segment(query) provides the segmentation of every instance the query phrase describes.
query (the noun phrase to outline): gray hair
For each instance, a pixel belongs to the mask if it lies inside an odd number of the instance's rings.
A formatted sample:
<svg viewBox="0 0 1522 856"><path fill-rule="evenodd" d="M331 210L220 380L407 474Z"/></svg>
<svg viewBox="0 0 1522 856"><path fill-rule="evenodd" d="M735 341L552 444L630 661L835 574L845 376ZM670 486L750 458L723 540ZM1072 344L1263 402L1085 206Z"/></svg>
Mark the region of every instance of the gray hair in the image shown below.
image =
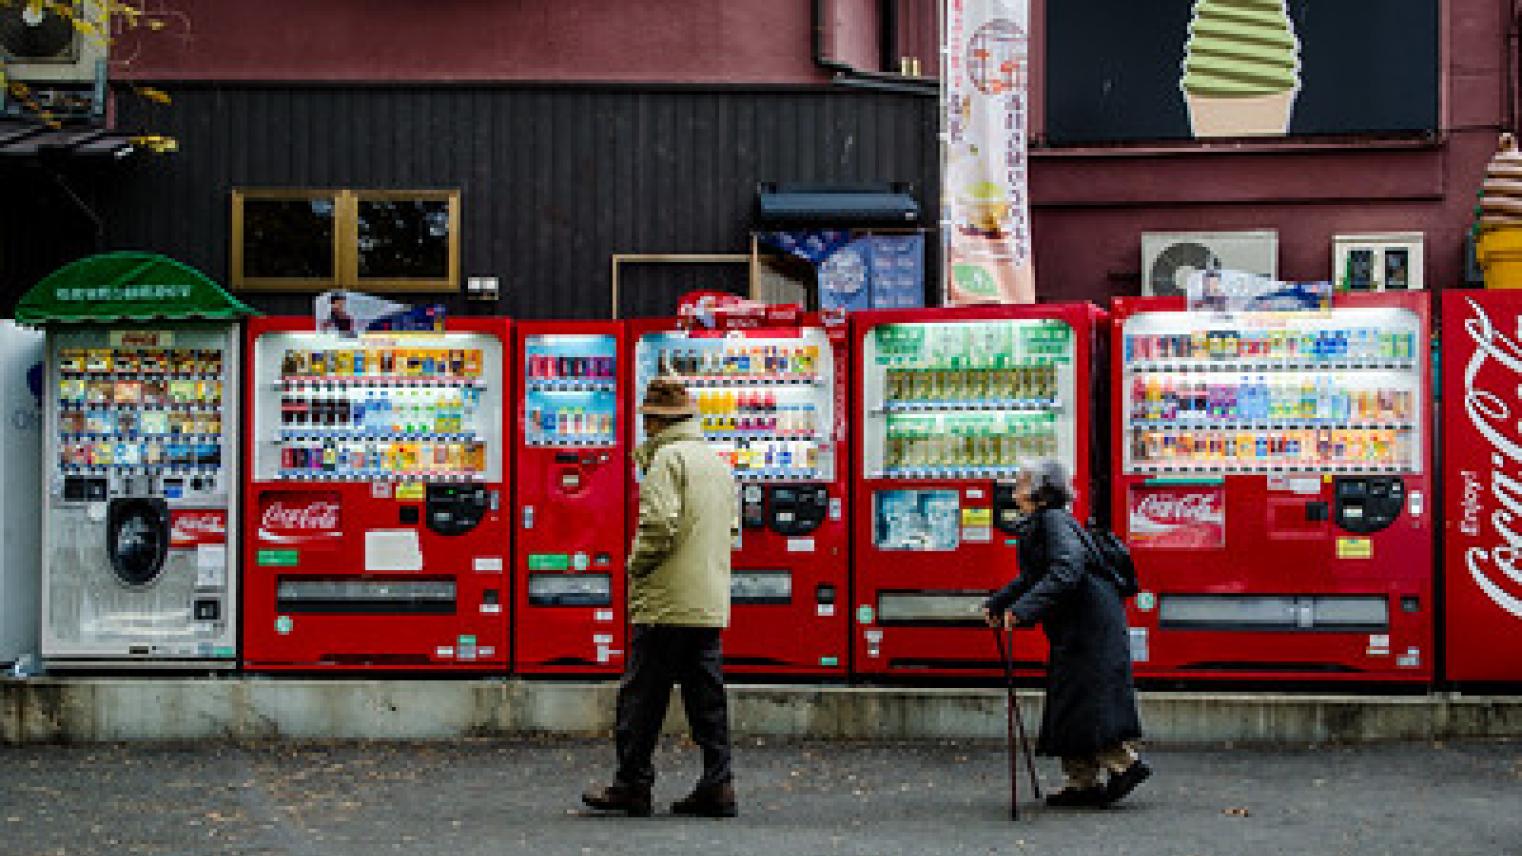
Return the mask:
<svg viewBox="0 0 1522 856"><path fill-rule="evenodd" d="M1066 508L1074 499L1071 476L1065 464L1059 460L1047 458L1023 462L1019 467L1018 474L1029 479L1033 497L1040 506L1047 508Z"/></svg>

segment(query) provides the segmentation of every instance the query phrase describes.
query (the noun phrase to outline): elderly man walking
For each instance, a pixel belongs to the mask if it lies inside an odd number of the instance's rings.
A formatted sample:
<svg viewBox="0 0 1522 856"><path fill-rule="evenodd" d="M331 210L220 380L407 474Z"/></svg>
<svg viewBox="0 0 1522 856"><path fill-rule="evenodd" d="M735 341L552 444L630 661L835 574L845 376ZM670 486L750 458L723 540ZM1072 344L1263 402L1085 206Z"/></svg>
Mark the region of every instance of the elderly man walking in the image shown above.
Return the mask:
<svg viewBox="0 0 1522 856"><path fill-rule="evenodd" d="M672 805L675 814L714 817L736 816L720 636L729 619L731 547L738 527L738 499L732 472L703 439L696 420L697 410L683 383L663 376L649 383L641 410L646 440L633 454L642 473L637 530L628 562L630 619L633 626L629 655L618 693L616 735L618 768L611 785L583 793L583 803L595 809L645 817L651 814L654 771L651 760L674 683L679 684L692 738L702 749L704 772L690 795Z"/></svg>

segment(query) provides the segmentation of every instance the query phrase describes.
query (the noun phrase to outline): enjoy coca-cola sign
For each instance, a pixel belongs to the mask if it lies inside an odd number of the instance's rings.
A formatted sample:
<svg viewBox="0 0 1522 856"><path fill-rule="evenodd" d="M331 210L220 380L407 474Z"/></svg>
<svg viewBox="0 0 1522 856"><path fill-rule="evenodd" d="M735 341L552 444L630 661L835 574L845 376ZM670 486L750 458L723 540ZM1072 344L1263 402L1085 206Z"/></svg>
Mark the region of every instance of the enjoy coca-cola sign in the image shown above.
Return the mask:
<svg viewBox="0 0 1522 856"><path fill-rule="evenodd" d="M1181 549L1201 549L1220 548L1224 545L1225 511L1224 489L1217 487L1134 486L1129 496L1129 540L1132 546L1154 548Z"/></svg>
<svg viewBox="0 0 1522 856"><path fill-rule="evenodd" d="M222 544L226 542L226 526L227 512L223 510L177 510L171 511L171 531L170 548L175 549L190 549L200 545Z"/></svg>
<svg viewBox="0 0 1522 856"><path fill-rule="evenodd" d="M1458 505L1457 542L1468 577L1491 602L1515 618L1522 619L1522 507L1522 369L1522 329L1510 337L1497 328L1478 300L1465 296L1463 310L1464 349L1474 348L1462 365L1462 409L1468 425L1450 423L1450 449L1456 461L1451 462L1449 492Z"/></svg>
<svg viewBox="0 0 1522 856"><path fill-rule="evenodd" d="M257 536L262 541L280 544L315 544L342 538L339 496L335 493L271 492L261 495L259 521Z"/></svg>

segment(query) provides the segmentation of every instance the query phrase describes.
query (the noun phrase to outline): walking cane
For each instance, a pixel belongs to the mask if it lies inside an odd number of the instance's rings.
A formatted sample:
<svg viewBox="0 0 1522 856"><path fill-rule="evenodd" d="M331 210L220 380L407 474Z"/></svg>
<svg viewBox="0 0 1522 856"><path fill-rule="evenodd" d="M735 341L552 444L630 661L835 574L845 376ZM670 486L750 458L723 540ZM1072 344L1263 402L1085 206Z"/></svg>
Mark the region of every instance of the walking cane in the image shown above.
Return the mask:
<svg viewBox="0 0 1522 856"><path fill-rule="evenodd" d="M1024 754L1035 798L1039 800L1042 795L1030 745L1023 724L1023 717L1015 694L1013 660L1014 650L1012 629L1006 631L994 626L993 632L1004 671L1007 697L1007 740L1010 764L1011 802L1011 818L1018 821L1018 784L1019 768L1016 752ZM1006 645L1005 633L1010 637Z"/></svg>

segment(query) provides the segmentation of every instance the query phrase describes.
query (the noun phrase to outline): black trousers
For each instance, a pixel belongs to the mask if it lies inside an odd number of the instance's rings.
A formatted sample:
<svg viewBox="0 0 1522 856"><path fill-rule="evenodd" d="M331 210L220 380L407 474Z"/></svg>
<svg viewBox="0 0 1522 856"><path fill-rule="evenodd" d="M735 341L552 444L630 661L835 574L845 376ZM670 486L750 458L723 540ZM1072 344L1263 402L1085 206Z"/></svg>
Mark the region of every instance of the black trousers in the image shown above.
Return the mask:
<svg viewBox="0 0 1522 856"><path fill-rule="evenodd" d="M618 762L617 783L648 788L656 778L651 759L667 709L673 684L679 684L692 737L703 753L703 772L697 787L706 789L732 781L731 756L719 628L637 625L633 628L629 655L618 693L616 735Z"/></svg>

